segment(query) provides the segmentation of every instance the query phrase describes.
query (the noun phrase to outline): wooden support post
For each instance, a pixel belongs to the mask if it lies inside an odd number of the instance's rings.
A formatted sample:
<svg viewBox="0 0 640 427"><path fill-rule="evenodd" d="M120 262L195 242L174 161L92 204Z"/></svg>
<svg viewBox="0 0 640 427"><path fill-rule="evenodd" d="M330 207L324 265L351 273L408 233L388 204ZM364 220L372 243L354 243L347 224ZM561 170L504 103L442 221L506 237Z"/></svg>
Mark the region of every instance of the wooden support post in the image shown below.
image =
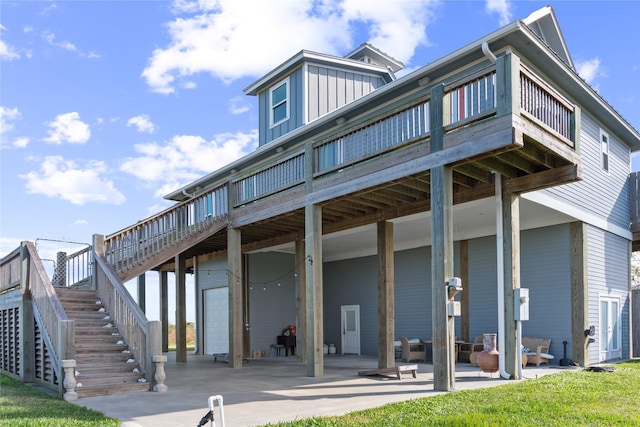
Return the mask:
<svg viewBox="0 0 640 427"><path fill-rule="evenodd" d="M168 272L164 271L160 271L159 274L160 298L160 314L161 324L162 346L162 352L168 352L168 292Z"/></svg>
<svg viewBox="0 0 640 427"><path fill-rule="evenodd" d="M500 117L507 114L514 114L519 115L520 107L520 97L518 97L520 80L519 76L520 72L520 58L509 51L504 55L498 57L496 63L496 86L497 96L496 115Z"/></svg>
<svg viewBox="0 0 640 427"><path fill-rule="evenodd" d="M92 271L97 273L98 269L96 257L105 257L105 252L104 235L94 234L92 238L93 257L92 266ZM97 290L97 286L98 274L91 274L91 285L93 290Z"/></svg>
<svg viewBox="0 0 640 427"><path fill-rule="evenodd" d="M228 270L229 304L229 363L232 368L242 368L243 339L242 308L242 285L243 281L242 268L241 233L239 229L229 228L227 232L228 248L227 256Z"/></svg>
<svg viewBox="0 0 640 427"><path fill-rule="evenodd" d="M305 260L305 244L303 239L297 239L295 242L295 288L296 310L297 335L296 338L296 357L298 361L306 362L306 332L307 328L306 299L306 283Z"/></svg>
<svg viewBox="0 0 640 427"><path fill-rule="evenodd" d="M142 311L146 313L146 277L145 272L137 277L137 284L138 304Z"/></svg>
<svg viewBox="0 0 640 427"><path fill-rule="evenodd" d="M431 169L431 203L432 245L432 312L434 389L441 391L452 391L455 387L455 346L454 318L447 314L448 293L446 284L453 275L453 243L452 210L453 192L452 169L447 166L439 166Z"/></svg>
<svg viewBox="0 0 640 427"><path fill-rule="evenodd" d="M462 340L466 342L472 342L472 337L470 337L470 322L469 318L470 314L470 297L469 274L469 240L463 240L459 242L460 277L462 282L463 290L460 295L461 311L461 315L460 319Z"/></svg>
<svg viewBox="0 0 640 427"><path fill-rule="evenodd" d="M453 190L452 168L445 165L431 168L431 218L432 252L431 256L432 274L432 338L433 356L434 390L449 391L455 388L455 343L454 318L447 315L448 294L446 284L453 275L453 226L452 222ZM430 112L431 152L441 151L444 146L444 129L443 125L444 115L444 87L442 83L431 88Z"/></svg>
<svg viewBox="0 0 640 427"><path fill-rule="evenodd" d="M585 335L585 330L589 329L588 318L588 264L587 225L582 222L574 222L570 224L570 246L571 256L570 260L571 282L571 306L572 320L571 324L572 360L585 367L589 365L588 352L588 336Z"/></svg>
<svg viewBox="0 0 640 427"><path fill-rule="evenodd" d="M323 310L322 243L322 211L319 205L306 205L305 210L305 228L306 232L305 241L306 299L306 311L307 315L306 336L307 375L311 377L319 377L323 375Z"/></svg>
<svg viewBox="0 0 640 427"><path fill-rule="evenodd" d="M394 325L394 262L393 239L393 223L386 221L379 221L377 225L378 269L378 368L390 368L395 366Z"/></svg>
<svg viewBox="0 0 640 427"><path fill-rule="evenodd" d="M250 305L250 291L249 286L250 280L249 271L250 273L249 262L250 258L248 254L242 254L242 266L243 272L241 284L241 289L242 321L242 341L243 345L242 356L244 358L248 358L252 356L251 351L251 331L249 327L250 323L250 316L251 312Z"/></svg>
<svg viewBox="0 0 640 427"><path fill-rule="evenodd" d="M176 297L176 362L187 362L186 335L186 262L184 254L179 254L175 256L175 275Z"/></svg>
<svg viewBox="0 0 640 427"><path fill-rule="evenodd" d="M519 211L520 201L520 196L505 190L506 179L502 183L502 225L504 270L497 274L503 274L504 306L497 309L504 311L504 321L505 325L504 336L504 347L498 350L504 353L505 366L504 370L514 379L519 379L518 356L520 349L516 348L517 336L517 325L515 317L514 289L520 288L520 215Z"/></svg>

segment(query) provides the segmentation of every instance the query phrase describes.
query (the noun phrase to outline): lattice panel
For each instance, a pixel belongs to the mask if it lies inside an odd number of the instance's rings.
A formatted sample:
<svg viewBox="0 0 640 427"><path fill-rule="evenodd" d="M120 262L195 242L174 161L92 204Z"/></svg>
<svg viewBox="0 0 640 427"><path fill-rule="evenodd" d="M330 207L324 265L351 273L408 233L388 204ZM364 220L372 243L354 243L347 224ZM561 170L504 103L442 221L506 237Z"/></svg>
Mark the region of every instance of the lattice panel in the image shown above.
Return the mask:
<svg viewBox="0 0 640 427"><path fill-rule="evenodd" d="M20 350L19 307L13 307L0 310L0 369L16 375L20 375Z"/></svg>
<svg viewBox="0 0 640 427"><path fill-rule="evenodd" d="M43 381L53 384L58 384L58 379L52 365L50 353L36 320L34 323L35 359L35 377Z"/></svg>

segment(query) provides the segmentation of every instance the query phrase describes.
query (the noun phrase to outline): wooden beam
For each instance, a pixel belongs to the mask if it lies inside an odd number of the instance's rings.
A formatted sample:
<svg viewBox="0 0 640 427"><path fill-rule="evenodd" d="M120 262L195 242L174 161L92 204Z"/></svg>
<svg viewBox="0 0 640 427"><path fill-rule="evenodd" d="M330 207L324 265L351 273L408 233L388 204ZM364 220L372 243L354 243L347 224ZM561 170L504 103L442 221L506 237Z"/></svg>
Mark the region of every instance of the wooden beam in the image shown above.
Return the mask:
<svg viewBox="0 0 640 427"><path fill-rule="evenodd" d="M307 316L306 337L307 375L311 377L319 377L323 375L323 346L324 342L323 329L323 285L322 266L323 262L322 255L322 211L319 205L308 205L305 209L306 214L305 257L306 283L306 312Z"/></svg>
<svg viewBox="0 0 640 427"><path fill-rule="evenodd" d="M585 334L585 330L589 329L588 318L588 252L587 237L588 235L587 224L580 222L574 222L570 224L570 247L571 255L570 260L571 282L571 348L572 360L584 367L589 366L588 351L588 338Z"/></svg>
<svg viewBox="0 0 640 427"><path fill-rule="evenodd" d="M227 257L229 300L229 355L228 362L232 368L242 368L243 340L243 329L242 314L243 310L242 299L242 288L243 280L241 242L241 233L239 229L231 228L227 229L228 250Z"/></svg>
<svg viewBox="0 0 640 427"><path fill-rule="evenodd" d="M180 253L175 256L175 261L176 315L176 362L187 362L186 328L186 282L185 259L184 255Z"/></svg>
<svg viewBox="0 0 640 427"><path fill-rule="evenodd" d="M462 340L466 342L472 342L469 331L470 327L470 293L469 270L469 240L462 240L459 244L460 277L462 282L463 290L460 297L461 307L461 330Z"/></svg>
<svg viewBox="0 0 640 427"><path fill-rule="evenodd" d="M307 298L306 293L305 251L305 244L304 239L295 239L295 289L297 333L296 340L296 357L298 361L306 362L306 338L307 323L306 302Z"/></svg>
<svg viewBox="0 0 640 427"><path fill-rule="evenodd" d="M533 191L571 182L577 181L582 179L582 172L580 164L571 164L565 166L533 174L511 179L505 182L505 190L512 193L520 193Z"/></svg>
<svg viewBox="0 0 640 427"><path fill-rule="evenodd" d="M452 207L453 200L452 189L452 168L444 166L440 166L432 169L431 174L431 191L432 197L431 201L432 251L431 255L432 275L432 333L434 390L445 391L452 391L455 387L455 366L453 346L454 342L453 318L447 315L448 292L445 285L453 275L453 230Z"/></svg>
<svg viewBox="0 0 640 427"><path fill-rule="evenodd" d="M393 223L385 221L380 221L377 223L378 283L378 368L392 368L395 364L394 329L394 261L393 238Z"/></svg>
<svg viewBox="0 0 640 427"><path fill-rule="evenodd" d="M144 272L137 277L137 290L138 304L143 312L146 313L146 276Z"/></svg>
<svg viewBox="0 0 640 427"><path fill-rule="evenodd" d="M165 271L159 271L160 297L160 312L161 322L162 348L162 352L168 352L168 273Z"/></svg>
<svg viewBox="0 0 640 427"><path fill-rule="evenodd" d="M502 231L504 267L502 272L497 273L503 275L504 307L498 307L498 310L503 310L505 327L504 334L504 347L499 350L504 353L505 371L514 379L520 379L517 361L519 349L516 349L517 335L517 324L515 320L514 289L520 288L520 215L519 210L520 200L519 195L505 190L506 182L502 181Z"/></svg>

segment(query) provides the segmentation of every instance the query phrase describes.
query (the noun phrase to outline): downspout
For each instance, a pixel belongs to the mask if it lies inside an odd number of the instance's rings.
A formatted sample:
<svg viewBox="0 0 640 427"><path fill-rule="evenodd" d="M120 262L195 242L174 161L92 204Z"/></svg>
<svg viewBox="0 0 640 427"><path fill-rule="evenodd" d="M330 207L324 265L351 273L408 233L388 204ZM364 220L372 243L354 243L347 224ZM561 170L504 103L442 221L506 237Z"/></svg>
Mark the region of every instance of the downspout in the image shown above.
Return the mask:
<svg viewBox="0 0 640 427"><path fill-rule="evenodd" d="M483 53L489 60L492 64L495 64L497 59L496 57L490 49L487 42L486 41L482 43L481 48Z"/></svg>
<svg viewBox="0 0 640 427"><path fill-rule="evenodd" d="M504 353L505 345L504 290L504 254L503 231L503 212L502 195L501 176L499 172L494 172L496 205L496 227L497 283L498 317L498 347L499 373L502 378L506 379L510 379L511 375L505 371L505 357Z"/></svg>

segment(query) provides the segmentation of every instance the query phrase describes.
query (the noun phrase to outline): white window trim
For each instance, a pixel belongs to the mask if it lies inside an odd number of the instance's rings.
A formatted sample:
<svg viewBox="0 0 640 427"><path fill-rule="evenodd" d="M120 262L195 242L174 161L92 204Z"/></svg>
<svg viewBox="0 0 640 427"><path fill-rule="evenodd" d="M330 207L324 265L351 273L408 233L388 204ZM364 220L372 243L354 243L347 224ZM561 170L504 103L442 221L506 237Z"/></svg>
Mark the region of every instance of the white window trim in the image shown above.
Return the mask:
<svg viewBox="0 0 640 427"><path fill-rule="evenodd" d="M611 140L609 134L602 129L601 128L599 133L600 137L600 162L602 170L608 173L611 167L611 159L610 154ZM607 142L606 147L606 153L603 147L603 137L606 137ZM604 158L605 154L607 159L607 167L605 168L604 162Z"/></svg>
<svg viewBox="0 0 640 427"><path fill-rule="evenodd" d="M268 92L269 117L270 129L290 119L290 84L289 77L287 77L281 81L270 88ZM274 91L282 86L282 85L286 85L286 94L283 102L285 103L286 111L285 117L277 122L274 122L273 112L275 107L272 103L272 95Z"/></svg>

